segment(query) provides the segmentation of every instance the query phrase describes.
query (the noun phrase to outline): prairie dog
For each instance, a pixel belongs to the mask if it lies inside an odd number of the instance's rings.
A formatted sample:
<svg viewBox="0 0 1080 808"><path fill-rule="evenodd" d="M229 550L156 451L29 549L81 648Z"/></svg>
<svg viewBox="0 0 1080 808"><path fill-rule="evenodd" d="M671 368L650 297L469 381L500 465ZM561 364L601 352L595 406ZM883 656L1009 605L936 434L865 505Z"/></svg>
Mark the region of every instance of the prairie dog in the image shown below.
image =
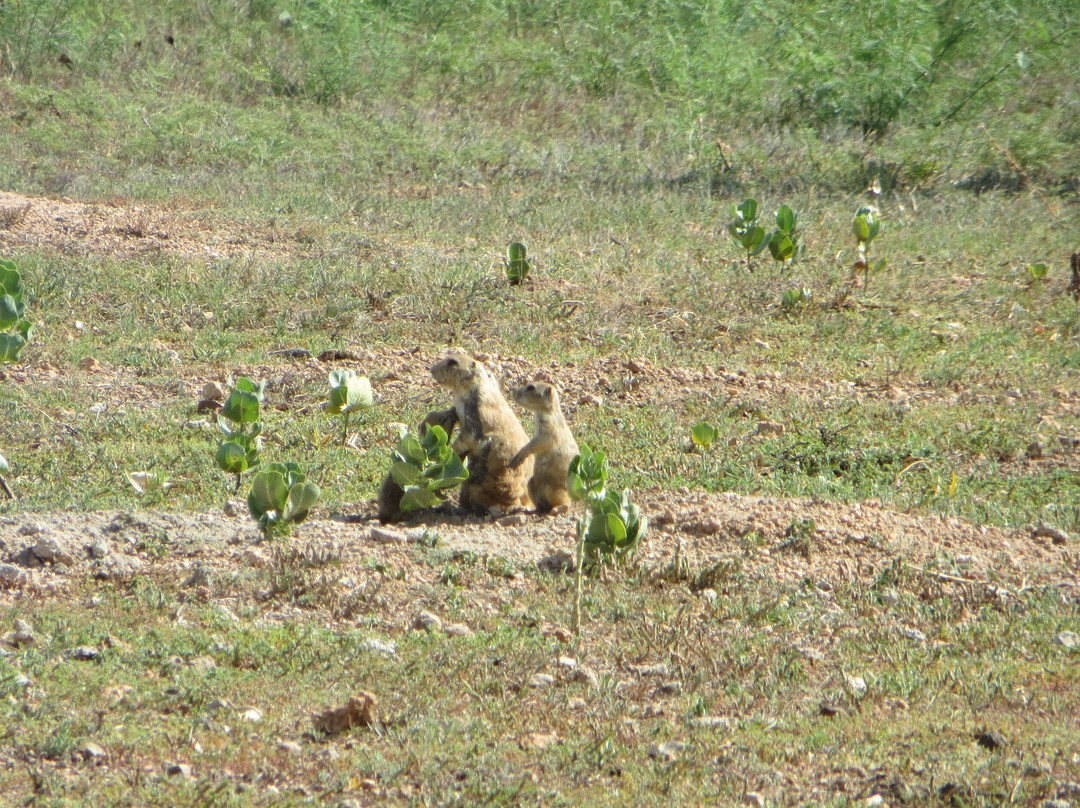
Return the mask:
<svg viewBox="0 0 1080 808"><path fill-rule="evenodd" d="M378 510L377 515L382 524L404 521L409 515L401 509L400 504L405 492L393 479L392 475L388 473L384 479L379 491L377 501ZM430 412L419 425L419 432L421 436L426 434L428 426L438 425L444 429L449 437L453 432L457 419L456 409L451 408L445 411L439 410Z"/></svg>
<svg viewBox="0 0 1080 808"><path fill-rule="evenodd" d="M469 478L461 485L460 506L468 510L483 511L496 507L506 511L519 506L528 507L531 503L526 484L532 473L532 460L511 469L509 463L517 451L528 443L528 437L500 389L500 385L485 365L461 351L454 351L444 355L430 370L436 381L451 392L458 430L452 447L462 458L468 457Z"/></svg>
<svg viewBox="0 0 1080 808"><path fill-rule="evenodd" d="M558 390L549 383L534 381L514 390L513 398L520 406L531 411L535 418L535 435L510 461L510 468L517 468L531 455L534 461L533 473L528 483L528 491L538 513L545 513L557 506L569 503L570 499L567 489L567 477L569 464L580 451L562 413Z"/></svg>

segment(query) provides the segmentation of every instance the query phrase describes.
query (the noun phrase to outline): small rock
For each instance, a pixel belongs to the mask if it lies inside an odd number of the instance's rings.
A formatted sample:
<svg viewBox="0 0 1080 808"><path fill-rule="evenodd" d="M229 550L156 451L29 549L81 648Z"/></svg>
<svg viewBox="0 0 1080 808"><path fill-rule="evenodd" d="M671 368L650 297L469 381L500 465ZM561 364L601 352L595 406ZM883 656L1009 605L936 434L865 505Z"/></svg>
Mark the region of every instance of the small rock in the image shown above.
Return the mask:
<svg viewBox="0 0 1080 808"><path fill-rule="evenodd" d="M239 500L228 499L223 507L223 511L226 516L232 518L245 518L248 514L247 504Z"/></svg>
<svg viewBox="0 0 1080 808"><path fill-rule="evenodd" d="M111 553L99 560L94 571L94 576L99 579L108 580L124 580L134 577L143 567L143 560L134 556L128 556L115 553Z"/></svg>
<svg viewBox="0 0 1080 808"><path fill-rule="evenodd" d="M569 503L564 503L553 507L549 514L552 516L559 516L570 512L571 506Z"/></svg>
<svg viewBox="0 0 1080 808"><path fill-rule="evenodd" d="M1057 641L1068 650L1076 649L1080 643L1080 637L1075 632L1067 631L1062 631L1057 636Z"/></svg>
<svg viewBox="0 0 1080 808"><path fill-rule="evenodd" d="M471 628L467 624L461 623L455 623L445 627L444 632L447 636L456 637L465 637L472 636L473 632Z"/></svg>
<svg viewBox="0 0 1080 808"><path fill-rule="evenodd" d="M96 559L104 558L109 552L109 547L107 543L99 540L91 544L88 549L88 552L91 558Z"/></svg>
<svg viewBox="0 0 1080 808"><path fill-rule="evenodd" d="M599 677L595 670L588 666L584 665L578 665L574 669L571 677L572 681L584 684L591 688L595 688L599 687Z"/></svg>
<svg viewBox="0 0 1080 808"><path fill-rule="evenodd" d="M165 769L167 776L180 776L186 779L191 779L193 778L191 765L187 764L171 764Z"/></svg>
<svg viewBox="0 0 1080 808"><path fill-rule="evenodd" d="M1072 808L1072 804L1070 801L1062 799L1050 799L1052 800L1047 800L1042 803L1042 808Z"/></svg>
<svg viewBox="0 0 1080 808"><path fill-rule="evenodd" d="M630 671L642 677L665 677L669 675L669 669L667 665L663 663L651 665L628 665Z"/></svg>
<svg viewBox="0 0 1080 808"><path fill-rule="evenodd" d="M240 712L240 718L245 721L252 723L260 723L263 719L263 715L262 711L256 708L249 708Z"/></svg>
<svg viewBox="0 0 1080 808"><path fill-rule="evenodd" d="M537 688L537 689L549 687L555 683L555 678L547 674L537 673L530 678L528 685L532 688Z"/></svg>
<svg viewBox="0 0 1080 808"><path fill-rule="evenodd" d="M877 808L885 803L882 795L878 794L874 794L866 799L863 804L868 808Z"/></svg>
<svg viewBox="0 0 1080 808"><path fill-rule="evenodd" d="M14 679L14 683L17 687L26 689L24 688L30 687L33 683L31 679L22 674L17 674Z"/></svg>
<svg viewBox="0 0 1080 808"><path fill-rule="evenodd" d="M757 347L764 350L769 350L771 347L769 343L763 340L758 339L754 339L753 344Z"/></svg>
<svg viewBox="0 0 1080 808"><path fill-rule="evenodd" d="M1008 743L1004 736L996 730L989 730L976 735L975 738L978 745L990 750L994 750L1006 747Z"/></svg>
<svg viewBox="0 0 1080 808"><path fill-rule="evenodd" d="M845 712L844 708L836 704L826 701L822 701L819 706L819 714L826 717L833 717Z"/></svg>
<svg viewBox="0 0 1080 808"><path fill-rule="evenodd" d="M655 703L646 705L642 713L642 717L646 719L661 717L664 713L664 707L662 703Z"/></svg>
<svg viewBox="0 0 1080 808"><path fill-rule="evenodd" d="M83 370L89 372L98 373L103 370L101 363L95 358L91 356L87 356L78 361L78 367Z"/></svg>
<svg viewBox="0 0 1080 808"><path fill-rule="evenodd" d="M495 523L500 526L506 527L522 526L528 524L528 517L522 513L518 513L498 518Z"/></svg>
<svg viewBox="0 0 1080 808"><path fill-rule="evenodd" d="M209 381L204 386L202 393L202 399L209 401L224 401L226 397L227 392L224 386L218 382L214 381Z"/></svg>
<svg viewBox="0 0 1080 808"><path fill-rule="evenodd" d="M216 661L212 656L204 655L192 659L189 664L191 668L200 673L205 674L218 667Z"/></svg>
<svg viewBox="0 0 1080 808"><path fill-rule="evenodd" d="M0 585L7 586L18 586L24 584L27 579L26 573L17 566L9 564L0 564Z"/></svg>
<svg viewBox="0 0 1080 808"><path fill-rule="evenodd" d="M683 742L669 741L658 745L654 745L649 748L648 754L650 758L666 761L673 761L677 759L679 754L686 746Z"/></svg>
<svg viewBox="0 0 1080 808"><path fill-rule="evenodd" d="M557 734L553 732L534 732L527 735L521 739L520 744L523 749L528 749L532 748L539 749L543 749L560 741Z"/></svg>
<svg viewBox="0 0 1080 808"><path fill-rule="evenodd" d="M269 555L261 549L254 547L250 547L245 549L241 555L241 559L245 565L253 568L260 569L267 567L270 561Z"/></svg>
<svg viewBox="0 0 1080 808"><path fill-rule="evenodd" d="M81 646L64 652L66 656L77 661L93 661L99 657L100 653L98 649L90 646Z"/></svg>
<svg viewBox="0 0 1080 808"><path fill-rule="evenodd" d="M753 808L765 808L766 804L765 798L759 792L748 792L743 795L742 800L743 804L750 806Z"/></svg>
<svg viewBox="0 0 1080 808"><path fill-rule="evenodd" d="M561 667L567 668L568 670L572 670L576 668L578 664L577 660L574 657L562 656L557 659L556 664Z"/></svg>
<svg viewBox="0 0 1080 808"><path fill-rule="evenodd" d="M587 394L579 399L578 404L581 406L587 406L591 405L600 406L603 402L603 397L595 394Z"/></svg>
<svg viewBox="0 0 1080 808"><path fill-rule="evenodd" d="M397 652L397 644L391 641L386 641L375 638L367 638L360 643L362 648L389 656L394 656Z"/></svg>
<svg viewBox="0 0 1080 808"><path fill-rule="evenodd" d="M538 568L542 571L554 573L568 573L574 570L574 558L572 554L564 551L557 551L540 559L537 563Z"/></svg>
<svg viewBox="0 0 1080 808"><path fill-rule="evenodd" d="M862 697L865 694L867 690L867 685L864 678L860 676L852 676L845 673L845 680L847 685L854 695Z"/></svg>
<svg viewBox="0 0 1080 808"><path fill-rule="evenodd" d="M505 515L505 511L501 507L497 506L491 506L488 510L490 515L492 519L497 520L501 518Z"/></svg>
<svg viewBox="0 0 1080 808"><path fill-rule="evenodd" d="M44 531L44 527L38 523L30 522L20 526L17 532L19 536L32 536L40 534Z"/></svg>
<svg viewBox="0 0 1080 808"><path fill-rule="evenodd" d="M1039 459L1043 457L1045 452L1045 445L1038 441L1034 441L1025 448L1025 456L1029 459Z"/></svg>
<svg viewBox="0 0 1080 808"><path fill-rule="evenodd" d="M711 603L717 602L718 594L715 589L710 588L706 588L698 591L698 597L701 598L704 602Z"/></svg>
<svg viewBox="0 0 1080 808"><path fill-rule="evenodd" d="M586 705L585 699L578 697L574 697L567 700L567 708L572 711L577 711L585 709Z"/></svg>
<svg viewBox="0 0 1080 808"><path fill-rule="evenodd" d="M17 647L28 645L32 645L36 639L33 629L26 621L19 619L13 620L14 632L12 636L13 644Z"/></svg>
<svg viewBox="0 0 1080 808"><path fill-rule="evenodd" d="M1064 531L1053 527L1041 525L1032 532L1032 538L1046 537L1051 539L1052 543L1056 545L1064 545L1069 543L1069 535Z"/></svg>
<svg viewBox="0 0 1080 808"><path fill-rule="evenodd" d="M727 729L731 727L731 719L721 716L701 716L690 719L689 723L691 727L702 729Z"/></svg>
<svg viewBox="0 0 1080 808"><path fill-rule="evenodd" d="M300 754L302 751L302 747L298 742L289 740L280 740L277 745L280 750L295 754Z"/></svg>
<svg viewBox="0 0 1080 808"><path fill-rule="evenodd" d="M220 604L215 607L215 611L229 622L238 622L239 618L226 606L224 604Z"/></svg>
<svg viewBox="0 0 1080 808"><path fill-rule="evenodd" d="M205 708L208 711L214 713L224 710L233 710L233 705L228 700L216 698L206 703Z"/></svg>
<svg viewBox="0 0 1080 808"><path fill-rule="evenodd" d="M82 756L85 760L91 760L106 758L106 752L101 746L93 742L86 742L79 751Z"/></svg>
<svg viewBox="0 0 1080 808"><path fill-rule="evenodd" d="M927 638L925 634L919 630L912 627L902 626L899 631L907 638L919 642L926 642Z"/></svg>
<svg viewBox="0 0 1080 808"><path fill-rule="evenodd" d="M372 527L369 532L369 539L374 542L382 544L403 544L407 542L407 535L403 532L381 527Z"/></svg>
<svg viewBox="0 0 1080 808"><path fill-rule="evenodd" d="M62 544L54 538L44 538L35 543L31 551L39 560L70 566L74 564L75 560Z"/></svg>
<svg viewBox="0 0 1080 808"><path fill-rule="evenodd" d="M428 611L422 611L413 621L411 625L411 630L424 630L433 632L442 630L443 622L441 618L434 614Z"/></svg>

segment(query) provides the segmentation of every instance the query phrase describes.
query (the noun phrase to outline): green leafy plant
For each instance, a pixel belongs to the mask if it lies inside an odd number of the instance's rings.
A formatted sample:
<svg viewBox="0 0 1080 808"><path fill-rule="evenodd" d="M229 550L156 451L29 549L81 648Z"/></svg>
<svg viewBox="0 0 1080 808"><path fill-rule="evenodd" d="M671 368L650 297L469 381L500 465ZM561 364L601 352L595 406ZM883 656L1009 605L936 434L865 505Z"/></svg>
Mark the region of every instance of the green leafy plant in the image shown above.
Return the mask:
<svg viewBox="0 0 1080 808"><path fill-rule="evenodd" d="M330 372L329 376L330 390L327 401L324 406L326 412L331 415L344 414L344 423L342 437L342 445L346 444L350 414L374 407L374 400L370 380L366 377L357 375L352 369L337 369Z"/></svg>
<svg viewBox="0 0 1080 808"><path fill-rule="evenodd" d="M226 473L236 475L236 491L240 488L242 474L259 465L263 425L260 421L260 407L265 395L265 381L257 385L247 377L239 377L232 386L232 390L226 399L218 416L218 425L225 436L218 448L215 458L218 467Z"/></svg>
<svg viewBox="0 0 1080 808"><path fill-rule="evenodd" d="M882 226L878 211L873 206L863 206L858 209L853 220L852 230L857 242L857 256L854 266L856 274L860 269L864 274L864 289L868 288L868 279L871 268L875 271L882 271L886 267L887 261L883 257L873 266L869 253L873 242L881 232Z"/></svg>
<svg viewBox="0 0 1080 808"><path fill-rule="evenodd" d="M311 509L320 498L321 492L318 486L308 481L296 462L281 463L274 462L268 464L254 476L248 498L249 511L263 532L265 539L276 534L287 533L293 524L299 524L306 519Z"/></svg>
<svg viewBox="0 0 1080 808"><path fill-rule="evenodd" d="M777 229L769 236L768 248L773 259L783 266L794 260L801 254L803 246L800 242L800 234L798 230L798 214L789 206L784 204L776 211L776 219Z"/></svg>
<svg viewBox="0 0 1080 808"><path fill-rule="evenodd" d="M758 206L757 200L749 197L740 204L733 207L734 219L728 224L727 229L735 244L746 252L746 268L751 269L751 258L761 253L770 244L770 238L766 230L757 222Z"/></svg>
<svg viewBox="0 0 1080 808"><path fill-rule="evenodd" d="M604 490L610 471L604 452L594 452L583 443L580 453L571 462L568 472L568 490L572 499L587 503L586 513L577 521L577 542L575 564L575 596L572 619L575 631L580 630L582 582L586 560L594 568L611 559L620 564L632 557L647 529L647 520L642 516L638 507L629 502L629 489L619 493Z"/></svg>
<svg viewBox="0 0 1080 808"><path fill-rule="evenodd" d="M527 246L521 242L513 242L508 246L506 257L504 261L504 269L509 282L513 285L521 284L528 276L530 269L530 263L527 258Z"/></svg>
<svg viewBox="0 0 1080 808"><path fill-rule="evenodd" d="M1046 263L1039 262L1041 263L1029 264L1027 266L1027 271L1033 281L1040 281L1045 279L1048 274L1048 267Z"/></svg>
<svg viewBox="0 0 1080 808"><path fill-rule="evenodd" d="M463 462L448 444L447 432L440 426L432 424L421 437L405 429L391 457L391 475L395 483L404 490L400 506L406 512L433 507L445 501L447 490L459 485L469 477L469 473Z"/></svg>
<svg viewBox="0 0 1080 808"><path fill-rule="evenodd" d="M9 260L0 259L0 325L0 363L20 361L22 349L27 345L32 335L33 327L29 320L23 318L25 310L23 283L15 263Z"/></svg>
<svg viewBox="0 0 1080 808"><path fill-rule="evenodd" d="M713 444L716 440L718 433L717 429L711 424L704 420L693 427L691 431L691 437L694 444L702 448L703 452L708 452Z"/></svg>
<svg viewBox="0 0 1080 808"><path fill-rule="evenodd" d="M804 287L802 288L794 288L784 291L781 296L781 306L784 311L790 313L802 307L810 305L813 300L813 290Z"/></svg>

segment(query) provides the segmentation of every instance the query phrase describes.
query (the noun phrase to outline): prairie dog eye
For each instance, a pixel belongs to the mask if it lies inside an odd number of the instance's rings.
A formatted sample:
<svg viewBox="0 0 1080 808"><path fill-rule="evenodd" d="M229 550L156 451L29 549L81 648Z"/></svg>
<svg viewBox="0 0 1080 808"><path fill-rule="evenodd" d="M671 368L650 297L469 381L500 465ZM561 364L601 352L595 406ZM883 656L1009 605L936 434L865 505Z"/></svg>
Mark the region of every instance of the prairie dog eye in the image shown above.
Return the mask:
<svg viewBox="0 0 1080 808"><path fill-rule="evenodd" d="M448 366L455 366L459 363L456 359L452 358L448 358L446 361Z"/></svg>

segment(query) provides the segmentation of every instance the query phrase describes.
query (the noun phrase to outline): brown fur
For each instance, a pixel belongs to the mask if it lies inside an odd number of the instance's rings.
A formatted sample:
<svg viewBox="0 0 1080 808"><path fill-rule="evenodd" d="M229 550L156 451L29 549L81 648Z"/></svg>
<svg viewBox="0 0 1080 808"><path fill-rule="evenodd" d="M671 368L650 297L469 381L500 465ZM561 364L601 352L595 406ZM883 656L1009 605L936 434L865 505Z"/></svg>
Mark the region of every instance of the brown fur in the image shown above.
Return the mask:
<svg viewBox="0 0 1080 808"><path fill-rule="evenodd" d="M377 501L378 507L378 519L384 524L403 521L409 514L403 511L400 506L405 491L393 479L392 474L387 474L380 488ZM451 408L447 410L439 410L430 412L420 424L418 430L422 437L427 431L427 427L437 425L442 427L446 432L448 437L452 435L457 419L456 409Z"/></svg>
<svg viewBox="0 0 1080 808"><path fill-rule="evenodd" d="M570 462L580 451L561 410L559 393L555 387L544 382L533 381L513 391L513 398L520 406L533 412L535 419L535 435L510 461L510 468L518 467L531 455L534 461L533 473L528 483L528 491L538 512L545 513L556 507L570 502L567 486L567 475Z"/></svg>
<svg viewBox="0 0 1080 808"><path fill-rule="evenodd" d="M452 447L463 458L468 458L469 478L462 484L459 501L462 508L475 511L486 511L495 506L506 512L515 507L531 505L526 484L532 473L532 460L511 469L509 464L515 453L528 442L528 437L501 391L499 384L489 370L480 362L459 351L452 351L431 367L431 373L439 384L451 391L457 418L458 433Z"/></svg>

